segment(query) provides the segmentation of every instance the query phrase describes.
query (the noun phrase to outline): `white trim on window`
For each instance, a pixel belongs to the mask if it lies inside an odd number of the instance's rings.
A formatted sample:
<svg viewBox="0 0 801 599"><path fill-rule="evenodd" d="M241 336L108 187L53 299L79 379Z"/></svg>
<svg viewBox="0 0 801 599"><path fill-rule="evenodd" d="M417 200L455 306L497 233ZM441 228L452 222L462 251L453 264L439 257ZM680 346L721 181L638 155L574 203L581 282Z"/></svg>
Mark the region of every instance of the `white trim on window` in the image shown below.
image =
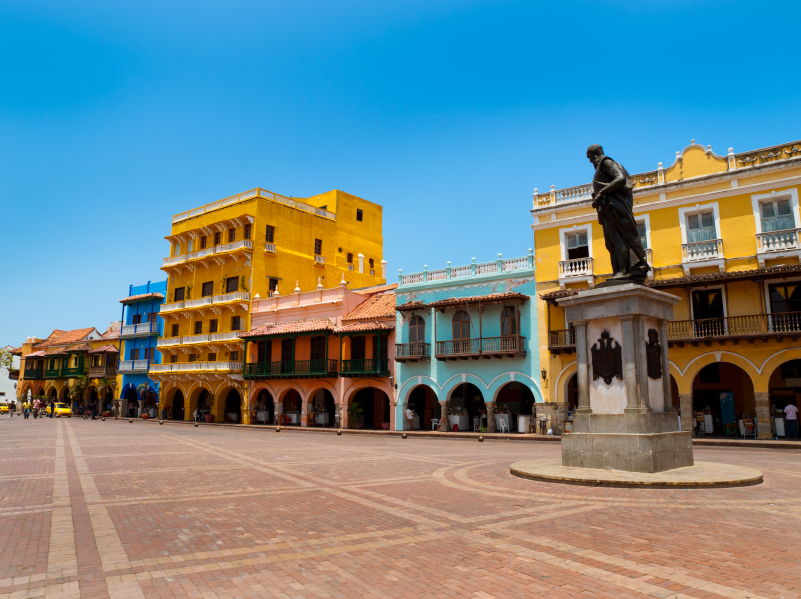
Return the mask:
<svg viewBox="0 0 801 599"><path fill-rule="evenodd" d="M650 216L647 212L636 216L635 219L635 223L643 222L645 226L647 248L645 248L646 253L651 271L650 269L647 276L649 280L654 280L654 275L653 254L651 237Z"/></svg>
<svg viewBox="0 0 801 599"><path fill-rule="evenodd" d="M688 257L685 252L685 247L688 243L687 227L687 218L689 215L712 211L715 225L717 239L721 240L722 236L718 202L710 202L703 204L697 204L678 208L678 212L682 244L682 264L686 276L690 275L690 269L713 266L717 266L720 272L725 272L725 263L722 245L722 240L718 244L718 248L714 253L714 257L707 259L693 259Z"/></svg>
<svg viewBox="0 0 801 599"><path fill-rule="evenodd" d="M760 268L765 268L765 259L780 259L790 257L794 257L801 262L801 241L799 237L801 232L794 234L795 243L790 243L786 249L773 250L764 243L761 237L762 233L762 221L760 209L760 202L767 200L775 201L789 198L796 228L801 228L801 218L799 214L799 203L797 187L780 190L773 190L767 193L751 195L752 210L755 221L757 254Z"/></svg>
<svg viewBox="0 0 801 599"><path fill-rule="evenodd" d="M572 227L562 228L559 229L559 235L561 255L561 260L568 260L567 247L567 235L584 231L586 232L587 236L588 253L590 258L592 258L592 224L587 224L585 225L573 225Z"/></svg>
<svg viewBox="0 0 801 599"><path fill-rule="evenodd" d="M575 224L571 227L559 228L560 254L561 258L559 263L560 273L559 278L560 288L565 288L566 283L571 282L585 282L590 288L594 287L593 264L592 237L592 223L589 223L581 225ZM581 233L585 231L587 238L588 258L576 260L584 260L587 262L577 265L581 267L571 272L563 272L563 267L576 266L576 261L568 265L567 234Z"/></svg>
<svg viewBox="0 0 801 599"><path fill-rule="evenodd" d="M726 288L723 284L719 286L711 286L707 287L691 288L689 294L690 310L691 320L696 320L694 312L694 304L692 296L694 291L703 291L720 290L722 295L722 299L724 314L724 318L728 317Z"/></svg>
<svg viewBox="0 0 801 599"><path fill-rule="evenodd" d="M801 278L797 277L784 279L780 278L766 280L762 282L764 291L763 295L765 303L766 313L769 317L772 314L771 305L769 294L769 286L774 284L781 283L789 284L796 283L801 283Z"/></svg>

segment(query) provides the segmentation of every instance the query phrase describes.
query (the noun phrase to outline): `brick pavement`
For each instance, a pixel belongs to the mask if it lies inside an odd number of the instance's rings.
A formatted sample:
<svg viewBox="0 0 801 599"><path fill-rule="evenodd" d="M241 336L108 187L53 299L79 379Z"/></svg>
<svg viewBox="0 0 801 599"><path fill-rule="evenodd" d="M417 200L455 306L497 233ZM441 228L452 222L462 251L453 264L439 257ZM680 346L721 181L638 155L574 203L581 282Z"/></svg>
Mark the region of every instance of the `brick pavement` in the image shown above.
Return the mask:
<svg viewBox="0 0 801 599"><path fill-rule="evenodd" d="M558 457L557 444L344 435L276 433L272 431L106 421L9 419L0 421L0 599L96 597L127 599L188 597L385 598L651 597L664 598L721 597L736 599L800 597L801 453L784 451L696 448L696 460L734 463L763 470L764 484L734 489L681 490L605 489L540 483L511 477L507 466L515 460Z"/></svg>

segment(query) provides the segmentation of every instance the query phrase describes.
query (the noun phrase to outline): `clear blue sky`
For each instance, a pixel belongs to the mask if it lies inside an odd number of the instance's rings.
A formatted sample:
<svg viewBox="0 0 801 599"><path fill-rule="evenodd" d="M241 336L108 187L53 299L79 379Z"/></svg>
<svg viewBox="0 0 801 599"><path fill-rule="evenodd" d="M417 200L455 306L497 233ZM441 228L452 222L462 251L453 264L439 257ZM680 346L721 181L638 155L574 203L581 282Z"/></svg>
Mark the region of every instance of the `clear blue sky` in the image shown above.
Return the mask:
<svg viewBox="0 0 801 599"><path fill-rule="evenodd" d="M392 282L399 267L408 272L454 264L522 255L532 243L530 210L532 188L564 187L589 181L592 169L583 154L588 144L599 143L633 173L668 163L692 138L722 154L730 146L742 151L801 138L799 105L798 2L687 1L575 2L384 1L258 2L46 2L5 0L0 6L0 204L4 253L0 321L0 347L59 328L104 327L117 318L129 284L161 279L171 215L257 186L298 197L338 188L383 205L385 253Z"/></svg>

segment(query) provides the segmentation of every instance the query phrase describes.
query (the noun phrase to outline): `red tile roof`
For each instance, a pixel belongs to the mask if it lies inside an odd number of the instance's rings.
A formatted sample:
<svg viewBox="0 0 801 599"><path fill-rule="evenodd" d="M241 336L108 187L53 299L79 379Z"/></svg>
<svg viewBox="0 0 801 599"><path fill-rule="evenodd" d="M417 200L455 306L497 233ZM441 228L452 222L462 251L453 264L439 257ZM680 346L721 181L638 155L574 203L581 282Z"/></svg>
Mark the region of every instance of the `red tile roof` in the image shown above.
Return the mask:
<svg viewBox="0 0 801 599"><path fill-rule="evenodd" d="M22 351L22 348L20 347L15 348L11 347L10 346L9 352L13 355L20 356Z"/></svg>
<svg viewBox="0 0 801 599"><path fill-rule="evenodd" d="M243 339L255 337L276 336L282 336L300 333L334 331L336 327L334 323L328 318L316 318L278 323L266 324L255 328L238 336Z"/></svg>
<svg viewBox="0 0 801 599"><path fill-rule="evenodd" d="M23 356L23 358L40 357L42 357L46 355L46 351L40 350L42 351L37 351Z"/></svg>
<svg viewBox="0 0 801 599"><path fill-rule="evenodd" d="M100 338L107 340L111 340L118 339L120 334L120 329L115 329L109 328Z"/></svg>
<svg viewBox="0 0 801 599"><path fill-rule="evenodd" d="M424 309L428 307L423 301L417 300L412 300L395 307L397 311L407 311L419 309Z"/></svg>
<svg viewBox="0 0 801 599"><path fill-rule="evenodd" d="M397 282L392 284L387 284L357 289L351 290L355 293L363 295L369 295L379 293L396 289L398 286Z"/></svg>
<svg viewBox="0 0 801 599"><path fill-rule="evenodd" d="M393 293L384 293L371 297L357 307L347 315L342 318L343 321L370 320L382 318L394 318L396 307L396 295Z"/></svg>
<svg viewBox="0 0 801 599"><path fill-rule="evenodd" d="M142 301L149 299L161 299L163 300L165 296L161 293L157 292L153 292L151 293L141 294L127 297L120 300L119 301L124 304L137 302Z"/></svg>
<svg viewBox="0 0 801 599"><path fill-rule="evenodd" d="M380 331L390 331L395 329L394 325L383 323L376 321L362 321L354 323L346 324L335 329L335 333L350 333L357 332Z"/></svg>
<svg viewBox="0 0 801 599"><path fill-rule="evenodd" d="M44 341L36 345L37 348L41 348L65 344L74 343L83 339L92 332L96 330L93 326L87 328L77 329L69 331L64 331L56 330ZM57 332L61 334L55 337L53 337Z"/></svg>
<svg viewBox="0 0 801 599"><path fill-rule="evenodd" d="M88 353L119 353L118 349L110 345L106 345L101 347L90 350Z"/></svg>

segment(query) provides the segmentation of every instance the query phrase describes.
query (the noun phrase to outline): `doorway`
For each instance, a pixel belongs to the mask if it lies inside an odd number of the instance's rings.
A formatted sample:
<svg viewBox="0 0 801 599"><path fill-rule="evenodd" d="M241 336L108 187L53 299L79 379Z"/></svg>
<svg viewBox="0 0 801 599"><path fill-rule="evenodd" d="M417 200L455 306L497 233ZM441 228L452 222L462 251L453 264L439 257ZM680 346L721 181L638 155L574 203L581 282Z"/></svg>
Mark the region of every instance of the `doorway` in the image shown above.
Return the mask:
<svg viewBox="0 0 801 599"><path fill-rule="evenodd" d="M171 415L173 420L184 420L185 418L184 414L185 410L184 403L184 398L183 394L181 390L177 390L173 398Z"/></svg>
<svg viewBox="0 0 801 599"><path fill-rule="evenodd" d="M224 422L227 422L236 424L241 423L241 395L237 389L231 389L228 393L226 398L223 417Z"/></svg>

